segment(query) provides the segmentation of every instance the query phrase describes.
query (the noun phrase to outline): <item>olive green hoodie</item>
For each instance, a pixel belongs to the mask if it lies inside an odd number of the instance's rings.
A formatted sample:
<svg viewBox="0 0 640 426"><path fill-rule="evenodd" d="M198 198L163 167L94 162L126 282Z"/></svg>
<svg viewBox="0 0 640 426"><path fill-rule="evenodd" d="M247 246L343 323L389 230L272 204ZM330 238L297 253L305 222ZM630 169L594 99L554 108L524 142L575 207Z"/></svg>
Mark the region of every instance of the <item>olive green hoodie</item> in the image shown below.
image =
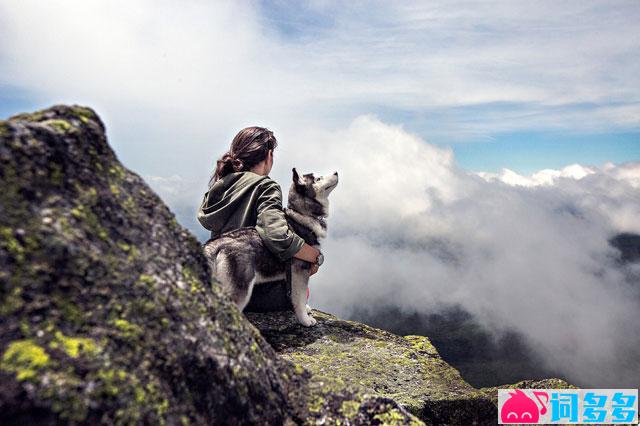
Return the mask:
<svg viewBox="0 0 640 426"><path fill-rule="evenodd" d="M282 261L289 260L304 244L304 240L292 231L289 227L282 207L282 193L279 184L267 176L263 176L249 171L230 173L216 181L205 194L197 215L198 220L206 229L211 230L211 237L214 238L224 232L247 226L254 226L268 249L272 252Z"/></svg>

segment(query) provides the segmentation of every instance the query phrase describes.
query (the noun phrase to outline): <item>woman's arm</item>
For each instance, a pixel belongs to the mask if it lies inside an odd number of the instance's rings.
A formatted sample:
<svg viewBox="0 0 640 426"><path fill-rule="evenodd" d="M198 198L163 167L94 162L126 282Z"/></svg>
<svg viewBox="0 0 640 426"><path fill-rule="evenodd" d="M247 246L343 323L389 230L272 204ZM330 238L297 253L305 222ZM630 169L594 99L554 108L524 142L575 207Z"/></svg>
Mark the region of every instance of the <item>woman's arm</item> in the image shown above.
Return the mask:
<svg viewBox="0 0 640 426"><path fill-rule="evenodd" d="M305 243L303 239L290 229L284 212L282 206L282 198L280 186L274 181L269 179L260 190L261 192L257 201L257 213L256 228L266 247L281 261L285 261L299 254L304 257L297 257L305 260L311 259L311 254L317 250Z"/></svg>
<svg viewBox="0 0 640 426"><path fill-rule="evenodd" d="M312 263L310 275L316 274L318 268L316 261L320 251L314 247L309 245L289 228L282 206L282 198L280 186L274 181L270 181L267 185L258 200L258 214L256 227L267 248L275 254L280 260L285 261L292 257Z"/></svg>
<svg viewBox="0 0 640 426"><path fill-rule="evenodd" d="M298 252L294 254L294 257L312 263L316 263L316 260L320 252L318 249L305 243L302 247Z"/></svg>

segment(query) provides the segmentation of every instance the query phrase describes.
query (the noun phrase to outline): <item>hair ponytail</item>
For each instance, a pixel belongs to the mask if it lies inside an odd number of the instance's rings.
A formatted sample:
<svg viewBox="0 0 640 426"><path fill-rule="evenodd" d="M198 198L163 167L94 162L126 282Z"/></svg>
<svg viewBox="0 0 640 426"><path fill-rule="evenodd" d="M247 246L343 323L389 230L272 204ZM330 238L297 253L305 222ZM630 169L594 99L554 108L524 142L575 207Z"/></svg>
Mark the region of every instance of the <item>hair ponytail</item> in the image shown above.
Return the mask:
<svg viewBox="0 0 640 426"><path fill-rule="evenodd" d="M230 150L223 155L220 159L216 161L216 167L208 185L210 186L219 179L231 173L248 170L265 159L269 150L273 150L277 145L277 141L272 131L265 128L252 126L241 130L233 139Z"/></svg>

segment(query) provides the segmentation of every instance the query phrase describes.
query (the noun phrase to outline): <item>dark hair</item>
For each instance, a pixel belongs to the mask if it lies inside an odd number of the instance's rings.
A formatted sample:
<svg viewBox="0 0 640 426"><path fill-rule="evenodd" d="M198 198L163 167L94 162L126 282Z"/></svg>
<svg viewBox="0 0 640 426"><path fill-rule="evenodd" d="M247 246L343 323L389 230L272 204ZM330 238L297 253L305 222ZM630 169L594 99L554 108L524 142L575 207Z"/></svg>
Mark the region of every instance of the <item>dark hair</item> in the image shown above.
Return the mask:
<svg viewBox="0 0 640 426"><path fill-rule="evenodd" d="M253 126L245 128L238 132L232 141L230 149L217 161L215 171L209 183L210 186L219 179L231 173L248 170L265 159L269 150L273 150L277 145L277 141L272 131L262 127Z"/></svg>

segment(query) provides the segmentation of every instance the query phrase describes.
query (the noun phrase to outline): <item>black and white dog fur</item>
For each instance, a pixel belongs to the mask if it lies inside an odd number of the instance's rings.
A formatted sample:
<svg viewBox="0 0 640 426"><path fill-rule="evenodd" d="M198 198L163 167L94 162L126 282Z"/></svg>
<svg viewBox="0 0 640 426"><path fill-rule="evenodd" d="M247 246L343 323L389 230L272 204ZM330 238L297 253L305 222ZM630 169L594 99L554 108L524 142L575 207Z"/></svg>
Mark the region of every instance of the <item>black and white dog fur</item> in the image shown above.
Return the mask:
<svg viewBox="0 0 640 426"><path fill-rule="evenodd" d="M213 275L241 310L245 308L251 297L253 286L264 282L285 279L285 263L278 260L264 245L261 238L254 227L243 227L223 234L206 242L203 247ZM320 249L320 239L326 237L326 220L329 207L328 196L338 183L338 172L328 176L316 177L312 173L301 176L293 167L293 180L288 197L288 207L284 209L288 223L292 230L310 245ZM305 326L313 326L317 321L309 314L311 310L306 303L306 293L311 263L292 257L291 272L291 302L298 321Z"/></svg>

